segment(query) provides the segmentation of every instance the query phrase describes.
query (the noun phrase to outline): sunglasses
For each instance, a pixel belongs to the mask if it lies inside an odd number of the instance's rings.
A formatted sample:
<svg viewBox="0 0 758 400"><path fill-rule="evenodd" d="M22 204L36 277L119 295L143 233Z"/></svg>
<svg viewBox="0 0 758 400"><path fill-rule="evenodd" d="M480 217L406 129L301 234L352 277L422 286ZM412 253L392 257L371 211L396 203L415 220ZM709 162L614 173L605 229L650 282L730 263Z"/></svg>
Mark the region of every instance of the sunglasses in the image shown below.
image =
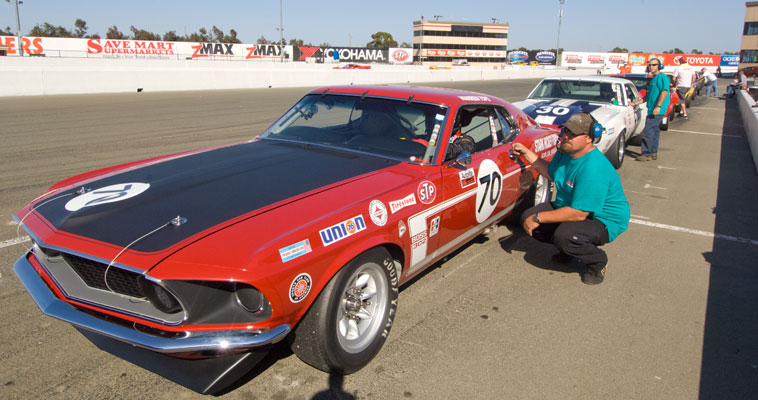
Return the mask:
<svg viewBox="0 0 758 400"><path fill-rule="evenodd" d="M649 66L660 66L660 64L658 63L648 63Z"/></svg>
<svg viewBox="0 0 758 400"><path fill-rule="evenodd" d="M565 127L564 126L561 130L560 136L562 137L566 137L570 139L585 135L586 134L577 134Z"/></svg>

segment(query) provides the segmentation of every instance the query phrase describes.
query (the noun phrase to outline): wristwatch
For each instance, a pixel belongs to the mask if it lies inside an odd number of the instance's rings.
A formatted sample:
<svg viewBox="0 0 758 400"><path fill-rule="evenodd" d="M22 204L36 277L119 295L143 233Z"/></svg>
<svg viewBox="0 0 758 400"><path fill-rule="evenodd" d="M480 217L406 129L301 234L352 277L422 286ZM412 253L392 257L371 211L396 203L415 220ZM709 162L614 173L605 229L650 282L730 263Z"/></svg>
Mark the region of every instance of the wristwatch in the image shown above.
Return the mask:
<svg viewBox="0 0 758 400"><path fill-rule="evenodd" d="M539 213L537 213L532 217L533 221L537 223L541 223L539 216Z"/></svg>

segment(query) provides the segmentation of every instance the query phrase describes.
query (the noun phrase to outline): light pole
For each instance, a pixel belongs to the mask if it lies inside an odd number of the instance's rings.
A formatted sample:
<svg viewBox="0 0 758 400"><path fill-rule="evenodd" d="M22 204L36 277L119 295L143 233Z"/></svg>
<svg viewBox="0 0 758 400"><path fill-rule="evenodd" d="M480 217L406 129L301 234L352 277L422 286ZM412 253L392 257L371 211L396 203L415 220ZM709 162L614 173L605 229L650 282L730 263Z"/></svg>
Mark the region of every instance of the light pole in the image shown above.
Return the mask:
<svg viewBox="0 0 758 400"><path fill-rule="evenodd" d="M283 35L283 25L282 20L283 22L282 4L282 0L280 0L280 25L279 29L280 35L280 62L283 63L284 50Z"/></svg>
<svg viewBox="0 0 758 400"><path fill-rule="evenodd" d="M559 0L560 4L559 14L558 33L557 37L556 54L556 65L561 65L561 61L559 57L559 52L560 46L559 48L560 38L560 31L562 16L563 9L563 5L564 5L566 0Z"/></svg>
<svg viewBox="0 0 758 400"><path fill-rule="evenodd" d="M17 33L17 55L23 56L22 37L20 24L19 9L19 4L23 4L24 1L14 0L15 6L16 25ZM11 0L6 0L9 4Z"/></svg>

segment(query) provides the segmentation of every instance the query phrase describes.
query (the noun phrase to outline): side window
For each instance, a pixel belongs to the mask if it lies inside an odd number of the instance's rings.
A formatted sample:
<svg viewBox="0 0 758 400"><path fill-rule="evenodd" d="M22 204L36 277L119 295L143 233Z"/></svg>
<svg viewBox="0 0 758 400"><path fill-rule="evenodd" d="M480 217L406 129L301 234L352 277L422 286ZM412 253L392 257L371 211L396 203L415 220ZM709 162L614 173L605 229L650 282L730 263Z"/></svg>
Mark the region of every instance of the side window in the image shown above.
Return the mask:
<svg viewBox="0 0 758 400"><path fill-rule="evenodd" d="M455 132L460 131L461 135L466 135L472 138L475 143L475 148L474 152L478 152L490 149L499 141L499 136L498 131L503 130L499 120L491 107L483 106L467 106L460 109L456 118L456 128Z"/></svg>
<svg viewBox="0 0 758 400"><path fill-rule="evenodd" d="M631 84L626 84L624 85L626 93L626 96L630 104L631 103L638 99L636 98L638 97L635 88L633 88Z"/></svg>
<svg viewBox="0 0 758 400"><path fill-rule="evenodd" d="M500 121L502 127L498 133L498 137L499 139L498 143L501 144L512 142L518 134L518 128L515 126L515 122L510 115L503 107L498 107L495 109L497 116L496 118Z"/></svg>

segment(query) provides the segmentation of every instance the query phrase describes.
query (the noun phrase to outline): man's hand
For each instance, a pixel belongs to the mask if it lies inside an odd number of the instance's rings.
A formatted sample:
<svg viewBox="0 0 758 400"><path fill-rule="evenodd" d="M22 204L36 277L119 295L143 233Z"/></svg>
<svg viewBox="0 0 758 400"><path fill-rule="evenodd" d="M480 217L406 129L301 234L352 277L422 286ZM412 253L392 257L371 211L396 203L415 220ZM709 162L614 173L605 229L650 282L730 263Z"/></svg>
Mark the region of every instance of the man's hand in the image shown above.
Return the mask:
<svg viewBox="0 0 758 400"><path fill-rule="evenodd" d="M512 150L513 154L518 155L516 156L524 157L530 164L535 162L538 158L538 156L524 145L517 142L512 144Z"/></svg>
<svg viewBox="0 0 758 400"><path fill-rule="evenodd" d="M537 228L540 224L534 221L534 218L533 220L535 214L533 214L528 216L525 220L523 224L523 228L529 236L533 236L533 230Z"/></svg>

